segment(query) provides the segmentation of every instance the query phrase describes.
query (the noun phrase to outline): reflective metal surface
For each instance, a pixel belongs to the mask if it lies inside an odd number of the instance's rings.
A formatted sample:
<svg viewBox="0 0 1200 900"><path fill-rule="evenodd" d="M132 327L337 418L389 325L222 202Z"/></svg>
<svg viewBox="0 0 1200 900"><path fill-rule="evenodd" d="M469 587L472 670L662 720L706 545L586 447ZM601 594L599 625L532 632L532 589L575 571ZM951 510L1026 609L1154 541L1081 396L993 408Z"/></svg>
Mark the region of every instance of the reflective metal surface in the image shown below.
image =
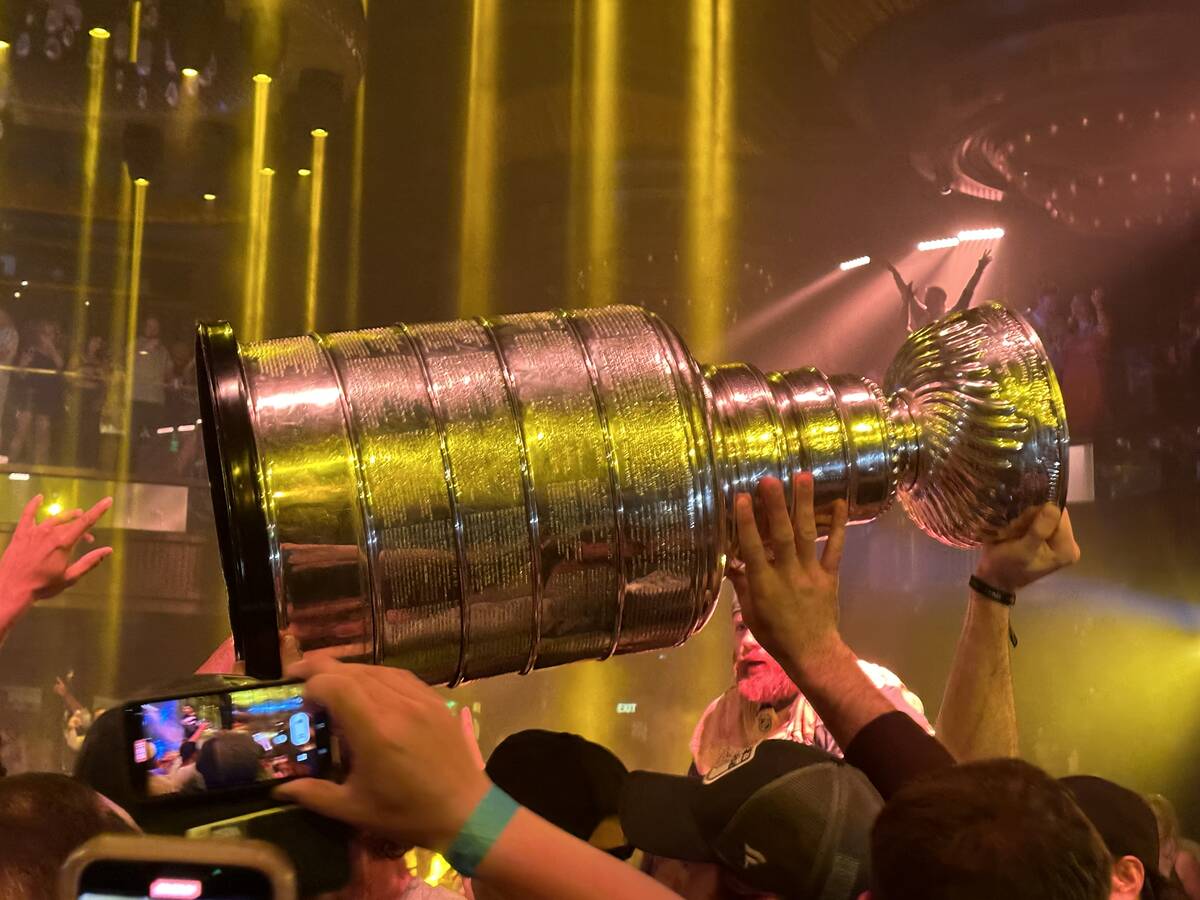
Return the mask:
<svg viewBox="0 0 1200 900"><path fill-rule="evenodd" d="M199 339L206 440L235 628L252 674L272 674L279 660L266 658L276 627L293 632L303 648L406 667L432 683L452 682L679 644L701 627L712 612L731 535L731 497L770 474L788 482L795 471L812 471L821 509L844 497L856 522L873 520L899 495L910 516L925 532L954 547L976 544L1030 505L1065 497L1066 433L1061 397L1041 344L1019 317L996 305L949 317L912 336L888 373L888 397L869 379L808 369L767 374L742 363L701 370L674 331L656 315L634 307L540 313L233 344L227 326L202 326ZM264 621L240 614L253 584L273 584L276 608ZM237 556L265 526L270 559Z"/></svg>

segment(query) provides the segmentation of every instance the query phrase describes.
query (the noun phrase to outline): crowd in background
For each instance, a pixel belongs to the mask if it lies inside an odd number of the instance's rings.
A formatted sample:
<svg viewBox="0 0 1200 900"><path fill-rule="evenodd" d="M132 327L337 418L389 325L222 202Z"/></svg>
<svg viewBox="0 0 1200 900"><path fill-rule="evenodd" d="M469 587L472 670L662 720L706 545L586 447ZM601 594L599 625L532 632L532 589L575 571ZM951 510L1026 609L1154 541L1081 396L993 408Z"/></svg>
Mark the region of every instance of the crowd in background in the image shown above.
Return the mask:
<svg viewBox="0 0 1200 900"><path fill-rule="evenodd" d="M1068 411L1073 442L1114 440L1132 427L1159 429L1170 426L1195 427L1200 420L1200 289L1179 306L1177 314L1151 319L1168 324L1153 331L1147 341L1120 340L1103 287L1068 295L1055 285L1046 285L1028 311L1028 316L1044 343L1057 372ZM1134 307L1134 316L1146 312Z"/></svg>
<svg viewBox="0 0 1200 900"><path fill-rule="evenodd" d="M125 360L113 354L106 337L92 333L73 350L61 324L50 318L31 317L20 323L0 307L0 460L16 464L53 465L90 469L115 467L116 449L124 432ZM167 337L157 316L143 318L134 352L129 423L131 465L135 475L188 478L197 462L195 364L191 342L181 337Z"/></svg>

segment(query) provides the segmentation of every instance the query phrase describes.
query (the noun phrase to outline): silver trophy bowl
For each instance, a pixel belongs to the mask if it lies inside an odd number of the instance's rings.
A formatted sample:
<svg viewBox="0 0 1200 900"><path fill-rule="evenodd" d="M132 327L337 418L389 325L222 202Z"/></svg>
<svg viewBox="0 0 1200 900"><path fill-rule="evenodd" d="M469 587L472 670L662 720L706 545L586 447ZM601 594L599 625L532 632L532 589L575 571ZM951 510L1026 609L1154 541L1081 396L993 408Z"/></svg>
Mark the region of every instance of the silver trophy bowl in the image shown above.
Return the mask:
<svg viewBox="0 0 1200 900"><path fill-rule="evenodd" d="M845 498L853 522L870 522L896 498L921 530L950 546L969 547L988 539L1032 505L1066 501L1068 436L1061 394L1041 342L1023 318L997 304L950 315L909 337L881 386L857 375L828 376L813 368L766 374L747 364L701 367L665 320L634 306L548 312L287 338L239 345L228 323L202 324L197 337L204 439L235 642L250 675L279 675L278 634L290 632L304 651L404 667L431 683L449 683L677 645L700 629L713 611L727 555L733 546L732 497L770 475L789 483L795 471L813 473L819 514Z"/></svg>

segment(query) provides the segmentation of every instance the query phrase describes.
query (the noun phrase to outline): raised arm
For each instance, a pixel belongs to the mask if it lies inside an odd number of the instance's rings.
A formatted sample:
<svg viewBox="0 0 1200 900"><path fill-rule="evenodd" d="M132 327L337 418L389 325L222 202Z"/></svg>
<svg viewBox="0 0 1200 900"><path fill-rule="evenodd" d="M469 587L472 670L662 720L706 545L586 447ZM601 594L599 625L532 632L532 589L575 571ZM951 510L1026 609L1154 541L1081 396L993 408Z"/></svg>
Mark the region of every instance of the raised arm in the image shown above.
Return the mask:
<svg viewBox="0 0 1200 900"><path fill-rule="evenodd" d="M1018 737L1012 679L1010 629L1010 606L985 595L996 591L1014 597L1019 589L1080 559L1080 550L1074 539L1068 513L1052 503L1026 511L1000 540L987 544L974 574L987 590L984 594L972 588L964 621L938 717L937 732L944 745L962 762L998 757L1018 756Z"/></svg>
<svg viewBox="0 0 1200 900"><path fill-rule="evenodd" d="M974 293L984 272L993 260L989 249L984 251L979 260L976 268L951 312L959 312L968 308L973 298Z"/></svg>
<svg viewBox="0 0 1200 900"><path fill-rule="evenodd" d="M951 755L871 682L838 632L838 569L845 539L847 513L845 502L836 503L826 549L818 556L816 548L817 532L812 475L800 473L794 481L795 517L790 519L781 482L767 477L759 484L758 501L766 523L768 552L758 529L751 497L742 493L735 502L739 552L746 566L746 573L734 575L744 617L752 632L803 692L851 763L862 769L885 798L909 780L924 772L954 764Z"/></svg>
<svg viewBox="0 0 1200 900"><path fill-rule="evenodd" d="M892 263L886 262L886 266L891 274L901 297L902 327L906 333L912 331L911 324L918 308L922 308L916 298L914 286L912 282L905 282L902 276Z"/></svg>
<svg viewBox="0 0 1200 900"><path fill-rule="evenodd" d="M40 523L36 522L36 513L43 499L39 494L28 502L6 548L0 558L0 644L16 621L37 600L52 597L69 587L102 562L113 550L107 547L91 550L77 560L73 559L74 549L81 540L89 544L93 539L89 531L112 505L112 499L107 497L85 512L78 510L51 517Z"/></svg>

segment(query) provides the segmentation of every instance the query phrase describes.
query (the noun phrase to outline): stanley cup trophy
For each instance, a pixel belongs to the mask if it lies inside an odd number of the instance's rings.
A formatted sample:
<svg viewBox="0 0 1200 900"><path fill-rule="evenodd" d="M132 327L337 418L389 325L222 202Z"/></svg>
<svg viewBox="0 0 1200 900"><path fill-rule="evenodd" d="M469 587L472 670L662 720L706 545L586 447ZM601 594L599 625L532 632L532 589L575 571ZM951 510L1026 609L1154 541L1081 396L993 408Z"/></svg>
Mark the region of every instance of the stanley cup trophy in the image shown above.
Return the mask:
<svg viewBox="0 0 1200 900"><path fill-rule="evenodd" d="M1068 439L1061 393L1039 338L1022 318L997 304L947 316L908 338L881 386L857 375L827 376L813 367L767 374L747 364L700 367L672 328L655 314L633 307L549 312L288 338L241 345L224 322L199 327L198 360L204 438L235 640L252 676L278 676L280 631L294 635L303 651L406 667L430 683L449 683L680 644L703 626L713 611L733 535L732 497L770 475L789 483L796 470L813 473L818 512L845 498L852 522L870 522L898 497L909 517L927 534L953 547L976 546L1032 505L1066 500Z"/></svg>

